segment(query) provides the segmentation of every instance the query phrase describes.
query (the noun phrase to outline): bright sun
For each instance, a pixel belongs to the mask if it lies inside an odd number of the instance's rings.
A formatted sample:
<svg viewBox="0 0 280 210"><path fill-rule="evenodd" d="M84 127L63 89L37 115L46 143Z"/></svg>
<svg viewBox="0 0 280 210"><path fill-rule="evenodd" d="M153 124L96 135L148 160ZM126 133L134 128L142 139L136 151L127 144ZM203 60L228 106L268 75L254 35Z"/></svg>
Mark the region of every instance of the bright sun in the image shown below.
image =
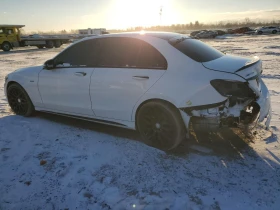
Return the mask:
<svg viewBox="0 0 280 210"><path fill-rule="evenodd" d="M115 0L112 9L114 14L113 18L114 20L114 24L118 25L122 27L139 26L147 26L165 24L166 20L168 20L168 22L172 21L172 16L166 11L170 11L170 1L166 0ZM162 16L160 19L160 9L162 7Z"/></svg>

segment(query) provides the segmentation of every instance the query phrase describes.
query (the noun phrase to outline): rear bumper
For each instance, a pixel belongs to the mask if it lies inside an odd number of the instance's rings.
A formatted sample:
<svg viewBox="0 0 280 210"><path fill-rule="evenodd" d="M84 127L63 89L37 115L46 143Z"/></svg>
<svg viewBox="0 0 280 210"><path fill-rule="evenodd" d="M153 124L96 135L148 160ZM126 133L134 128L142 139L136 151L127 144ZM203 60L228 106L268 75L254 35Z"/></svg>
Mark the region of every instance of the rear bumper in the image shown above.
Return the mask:
<svg viewBox="0 0 280 210"><path fill-rule="evenodd" d="M228 105L226 105L227 101L224 102L216 107L210 107L205 109L205 106L198 107L197 109L184 108L180 110L182 118L188 130L191 121L192 122L192 126L195 130L200 131L213 132L218 130L224 127L236 127L249 129L255 127L256 124L263 122L267 128L269 127L272 115L271 112L271 104L269 91L263 81L260 78L259 83L259 97L254 101L250 102L250 104L245 103L243 104L238 104L232 107L228 107ZM246 112L247 108L251 108L249 107L253 107L254 112Z"/></svg>
<svg viewBox="0 0 280 210"><path fill-rule="evenodd" d="M257 101L256 101L257 103L260 107L260 111L258 121L260 122L264 122L267 128L269 127L272 115L271 112L272 114L271 104L270 95L267 87L262 80L263 79L260 79L261 93L261 94Z"/></svg>

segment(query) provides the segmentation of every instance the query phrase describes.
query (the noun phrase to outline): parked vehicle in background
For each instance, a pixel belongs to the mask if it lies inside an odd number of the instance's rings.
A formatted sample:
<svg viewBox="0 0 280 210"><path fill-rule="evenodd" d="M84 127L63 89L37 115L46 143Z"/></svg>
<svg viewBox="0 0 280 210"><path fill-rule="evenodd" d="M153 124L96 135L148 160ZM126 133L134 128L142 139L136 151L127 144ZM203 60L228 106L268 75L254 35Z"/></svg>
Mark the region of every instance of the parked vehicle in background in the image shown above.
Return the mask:
<svg viewBox="0 0 280 210"><path fill-rule="evenodd" d="M226 33L226 31L222 30L216 30L214 31L218 34L216 35L225 35Z"/></svg>
<svg viewBox="0 0 280 210"><path fill-rule="evenodd" d="M4 51L9 51L14 47L36 46L41 49L42 48L46 47L47 48L54 48L52 47L58 48L63 44L69 42L70 38L66 36L40 36L39 34L35 34L30 36L21 36L20 30L19 29L25 26L23 25L0 25L0 48Z"/></svg>
<svg viewBox="0 0 280 210"><path fill-rule="evenodd" d="M35 110L59 114L70 117L138 130L147 144L166 150L174 148L184 139L192 126L196 133L217 131L224 127L248 127L266 119L266 127L270 122L271 112L269 92L261 77L262 69L262 62L258 57L246 58L225 54L213 48L198 40L182 35L174 33L151 33L128 33L89 37L71 45L52 59L46 61L45 65L23 68L8 74L5 79L4 89L10 106L17 115L30 116Z"/></svg>
<svg viewBox="0 0 280 210"><path fill-rule="evenodd" d="M205 38L214 38L219 34L215 31L203 31L199 33L194 36L194 37L198 39Z"/></svg>
<svg viewBox="0 0 280 210"><path fill-rule="evenodd" d="M251 31L252 31L254 30L249 27L241 27L239 28L234 29L230 32L233 34L241 34Z"/></svg>
<svg viewBox="0 0 280 210"><path fill-rule="evenodd" d="M262 34L275 34L279 32L280 32L280 29L277 27L273 26L269 26L267 27L263 27L256 29L255 33L256 31L256 33L261 35Z"/></svg>
<svg viewBox="0 0 280 210"><path fill-rule="evenodd" d="M99 35L108 34L108 33L105 28L97 28L93 29L90 28L86 29L81 29L77 30L79 31L79 34L84 35Z"/></svg>
<svg viewBox="0 0 280 210"><path fill-rule="evenodd" d="M199 31L194 31L190 33L191 38L192 37L196 37L194 36L201 32L206 31L208 30L197 30Z"/></svg>

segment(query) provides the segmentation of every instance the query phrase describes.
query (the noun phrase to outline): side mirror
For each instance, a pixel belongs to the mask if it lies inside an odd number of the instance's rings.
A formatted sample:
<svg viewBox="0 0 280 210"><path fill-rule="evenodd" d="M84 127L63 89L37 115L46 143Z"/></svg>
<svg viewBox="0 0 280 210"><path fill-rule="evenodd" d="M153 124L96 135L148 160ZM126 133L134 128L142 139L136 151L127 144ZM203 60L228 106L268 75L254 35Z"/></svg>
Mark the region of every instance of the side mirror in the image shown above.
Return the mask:
<svg viewBox="0 0 280 210"><path fill-rule="evenodd" d="M50 70L50 69L54 69L55 68L55 64L54 59L49 59L51 60L47 60L44 64L44 68Z"/></svg>

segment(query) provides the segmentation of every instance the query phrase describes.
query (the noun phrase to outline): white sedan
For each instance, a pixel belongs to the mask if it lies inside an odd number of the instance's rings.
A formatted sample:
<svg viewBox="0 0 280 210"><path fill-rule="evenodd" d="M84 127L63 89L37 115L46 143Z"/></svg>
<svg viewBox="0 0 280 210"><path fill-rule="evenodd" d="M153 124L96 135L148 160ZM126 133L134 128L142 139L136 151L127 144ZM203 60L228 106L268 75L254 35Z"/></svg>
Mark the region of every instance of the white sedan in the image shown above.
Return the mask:
<svg viewBox="0 0 280 210"><path fill-rule="evenodd" d="M276 27L272 26L268 26L270 27L262 27L257 29L256 32L256 33L261 35L262 34L278 34L276 33L280 32L280 29Z"/></svg>
<svg viewBox="0 0 280 210"><path fill-rule="evenodd" d="M268 89L260 77L262 70L262 62L258 57L248 58L226 55L200 41L174 33L146 33L128 33L97 36L84 39L70 46L53 58L46 61L44 65L20 69L7 75L5 79L5 92L10 106L17 115L30 116L36 111L41 111L138 130L146 143L167 150L175 148L188 134L191 123L195 132L205 132L216 131L224 127L249 126L263 120L269 126L271 115L270 99Z"/></svg>

